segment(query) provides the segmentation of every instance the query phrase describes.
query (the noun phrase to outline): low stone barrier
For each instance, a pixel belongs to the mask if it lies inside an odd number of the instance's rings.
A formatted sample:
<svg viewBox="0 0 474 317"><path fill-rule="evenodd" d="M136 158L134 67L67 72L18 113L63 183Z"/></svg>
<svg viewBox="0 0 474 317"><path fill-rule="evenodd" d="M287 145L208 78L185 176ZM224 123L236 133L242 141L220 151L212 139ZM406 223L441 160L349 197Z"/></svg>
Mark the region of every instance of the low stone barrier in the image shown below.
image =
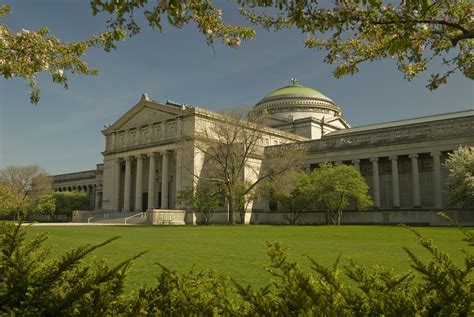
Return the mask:
<svg viewBox="0 0 474 317"><path fill-rule="evenodd" d="M158 209L154 209L150 212L147 212L147 217L148 223L155 225L179 225L192 224L196 224L196 220L193 212L189 212L185 210L172 210Z"/></svg>
<svg viewBox="0 0 474 317"><path fill-rule="evenodd" d="M372 210L366 211L344 211L341 221L342 225L364 225L368 224L381 225L396 225L400 223L414 225L439 226L450 226L450 224L442 218L437 215L438 210L413 210L382 210L376 211ZM289 224L285 212L252 212L249 223L254 224ZM474 226L474 210L447 210L443 212L464 226ZM303 212L300 216L296 224L318 225L326 223L325 213L320 211L313 212Z"/></svg>

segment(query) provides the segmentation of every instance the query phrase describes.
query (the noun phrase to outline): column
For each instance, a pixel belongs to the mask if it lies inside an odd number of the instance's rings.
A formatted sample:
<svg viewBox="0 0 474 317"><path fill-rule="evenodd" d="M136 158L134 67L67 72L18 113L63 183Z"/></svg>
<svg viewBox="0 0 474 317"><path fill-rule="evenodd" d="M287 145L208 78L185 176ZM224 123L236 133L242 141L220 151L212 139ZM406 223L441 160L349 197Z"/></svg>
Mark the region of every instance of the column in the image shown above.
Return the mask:
<svg viewBox="0 0 474 317"><path fill-rule="evenodd" d="M168 187L169 161L169 156L168 151L163 151L162 156L162 187L161 194L162 192L161 203L161 209L167 209L169 208L168 199L168 195L169 191Z"/></svg>
<svg viewBox="0 0 474 317"><path fill-rule="evenodd" d="M132 158L130 157L126 157L125 160L126 163L125 168L125 174L124 195L124 206L123 211L126 212L130 212L131 210L130 200L131 196L131 164Z"/></svg>
<svg viewBox="0 0 474 317"><path fill-rule="evenodd" d="M442 208L442 204L441 175L441 164L440 159L441 153L439 152L432 152L431 155L433 158L433 164L434 186L434 197L435 207L438 208Z"/></svg>
<svg viewBox="0 0 474 317"><path fill-rule="evenodd" d="M99 210L99 204L100 194L97 188L96 187L95 198L94 210Z"/></svg>
<svg viewBox="0 0 474 317"><path fill-rule="evenodd" d="M177 149L176 152L176 174L175 172L176 178L176 193L175 197L177 197L178 193L182 190L182 155L183 157L182 149Z"/></svg>
<svg viewBox="0 0 474 317"><path fill-rule="evenodd" d="M412 154L408 156L411 160L412 166L412 175L413 195L413 206L416 207L421 207L420 190L419 178L418 159L418 154Z"/></svg>
<svg viewBox="0 0 474 317"><path fill-rule="evenodd" d="M353 164L356 170L360 172L360 160L358 159L354 159L356 160L352 160L352 164Z"/></svg>
<svg viewBox="0 0 474 317"><path fill-rule="evenodd" d="M149 156L149 166L148 187L148 209L150 212L153 208L157 207L155 205L155 178L156 162L156 158L155 153L151 153L147 156Z"/></svg>
<svg viewBox="0 0 474 317"><path fill-rule="evenodd" d="M391 161L392 181L392 186L393 206L395 208L400 208L400 201L399 182L398 161L398 157L396 156L390 156L389 158Z"/></svg>
<svg viewBox="0 0 474 317"><path fill-rule="evenodd" d="M373 191L374 195L373 200L373 207L376 208L380 208L380 184L379 177L378 158L371 158L370 161L372 162L373 178L373 186L374 190Z"/></svg>
<svg viewBox="0 0 474 317"><path fill-rule="evenodd" d="M143 211L142 191L143 177L143 157L142 155L138 155L137 157L136 155L137 165L136 175L135 198L135 211Z"/></svg>
<svg viewBox="0 0 474 317"><path fill-rule="evenodd" d="M114 199L113 210L116 211L120 211L120 180L121 168L121 164L120 159L116 159L115 162L115 170L114 177L115 175L114 184Z"/></svg>

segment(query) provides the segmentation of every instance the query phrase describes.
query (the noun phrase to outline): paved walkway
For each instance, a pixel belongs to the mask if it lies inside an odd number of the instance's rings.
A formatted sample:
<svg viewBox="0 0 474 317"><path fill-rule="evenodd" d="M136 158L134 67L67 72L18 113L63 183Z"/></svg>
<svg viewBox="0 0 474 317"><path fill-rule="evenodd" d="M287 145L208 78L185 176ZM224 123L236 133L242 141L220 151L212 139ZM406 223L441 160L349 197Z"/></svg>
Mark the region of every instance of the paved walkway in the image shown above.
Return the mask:
<svg viewBox="0 0 474 317"><path fill-rule="evenodd" d="M73 226L128 226L145 225L143 224L134 224L114 223L75 223L71 222L53 223L40 223L34 222L32 223L22 223L22 226Z"/></svg>

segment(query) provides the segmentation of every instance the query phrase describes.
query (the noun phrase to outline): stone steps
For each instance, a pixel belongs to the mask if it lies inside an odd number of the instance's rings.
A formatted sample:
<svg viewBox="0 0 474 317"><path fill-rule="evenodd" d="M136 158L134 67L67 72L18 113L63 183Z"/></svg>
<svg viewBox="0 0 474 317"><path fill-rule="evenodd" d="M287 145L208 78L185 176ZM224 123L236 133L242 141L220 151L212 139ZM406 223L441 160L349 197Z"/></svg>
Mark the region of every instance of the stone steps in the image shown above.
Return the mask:
<svg viewBox="0 0 474 317"><path fill-rule="evenodd" d="M125 223L125 219L129 217L138 214L134 212L126 213L122 212L118 212L116 213L108 213L106 218L102 217L95 218L91 220L90 219L90 223L113 224L123 224ZM147 219L140 216L135 217L127 220L127 224L147 224Z"/></svg>

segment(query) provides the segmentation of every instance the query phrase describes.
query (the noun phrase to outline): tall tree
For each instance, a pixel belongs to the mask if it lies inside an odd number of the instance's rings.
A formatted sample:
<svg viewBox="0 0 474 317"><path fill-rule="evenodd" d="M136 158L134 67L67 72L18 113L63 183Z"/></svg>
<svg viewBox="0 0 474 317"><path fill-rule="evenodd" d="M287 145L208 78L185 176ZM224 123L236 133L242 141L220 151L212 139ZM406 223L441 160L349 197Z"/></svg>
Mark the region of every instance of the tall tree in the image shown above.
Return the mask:
<svg viewBox="0 0 474 317"><path fill-rule="evenodd" d="M272 153L265 156L265 165L261 166L264 153L263 139L266 129L261 118L253 118L253 121L244 121L241 113L229 113L222 115L216 115L210 120L204 120L196 126L196 140L194 145L199 155L203 156L203 168L199 174L193 173L196 179L217 182L222 186L228 206L228 223L235 224L234 213L238 211L243 199L252 192L259 183L271 176L280 174L301 164L302 154L297 151L290 150Z"/></svg>
<svg viewBox="0 0 474 317"><path fill-rule="evenodd" d="M450 203L453 205L460 208L474 208L474 147L463 147L461 146L451 154L450 153L448 158L445 163L450 172L448 179L449 191L448 195Z"/></svg>
<svg viewBox="0 0 474 317"><path fill-rule="evenodd" d="M52 179L42 168L37 165L31 165L29 166L8 166L4 169L0 170L0 183L4 183L2 189L8 187L9 197L14 197L15 204L12 211L17 219L23 216L34 207L35 202L39 197L52 191Z"/></svg>

